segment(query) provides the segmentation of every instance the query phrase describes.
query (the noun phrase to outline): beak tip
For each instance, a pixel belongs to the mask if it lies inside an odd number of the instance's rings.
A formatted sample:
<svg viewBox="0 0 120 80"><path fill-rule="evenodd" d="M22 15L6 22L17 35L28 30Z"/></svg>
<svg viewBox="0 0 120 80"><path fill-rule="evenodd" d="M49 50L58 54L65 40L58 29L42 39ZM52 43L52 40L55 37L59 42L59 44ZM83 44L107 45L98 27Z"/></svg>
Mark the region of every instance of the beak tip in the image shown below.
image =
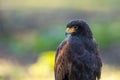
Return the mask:
<svg viewBox="0 0 120 80"><path fill-rule="evenodd" d="M68 32L65 32L66 37L68 34Z"/></svg>

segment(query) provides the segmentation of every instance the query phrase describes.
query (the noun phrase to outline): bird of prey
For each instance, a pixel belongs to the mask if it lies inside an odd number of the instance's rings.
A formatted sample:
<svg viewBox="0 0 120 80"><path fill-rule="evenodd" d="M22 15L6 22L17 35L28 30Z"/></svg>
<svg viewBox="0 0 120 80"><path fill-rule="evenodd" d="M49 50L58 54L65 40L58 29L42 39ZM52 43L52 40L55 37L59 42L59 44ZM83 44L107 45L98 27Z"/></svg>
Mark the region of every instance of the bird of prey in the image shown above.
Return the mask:
<svg viewBox="0 0 120 80"><path fill-rule="evenodd" d="M93 37L92 33L89 26L84 20L79 19L77 20L73 20L68 23L66 27L67 28L66 31L67 38L63 40L59 46L58 47L56 52L55 63L54 71L55 73L55 80L99 80L101 76L102 61L101 60L99 53L98 45L97 44Z"/></svg>

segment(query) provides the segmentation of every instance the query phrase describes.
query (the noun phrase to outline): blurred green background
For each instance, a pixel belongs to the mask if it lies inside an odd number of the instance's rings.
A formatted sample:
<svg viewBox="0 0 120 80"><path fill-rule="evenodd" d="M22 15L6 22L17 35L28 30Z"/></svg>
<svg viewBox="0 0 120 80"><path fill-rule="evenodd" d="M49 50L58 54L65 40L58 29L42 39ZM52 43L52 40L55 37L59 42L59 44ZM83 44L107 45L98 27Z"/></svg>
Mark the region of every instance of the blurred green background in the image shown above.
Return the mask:
<svg viewBox="0 0 120 80"><path fill-rule="evenodd" d="M57 47L60 43L65 37L64 33L65 31L65 27L68 21L74 19L83 19L87 21L90 26L94 36L99 45L100 49L100 53L102 58L103 63L102 78L101 80L119 80L120 70L120 16L120 10L119 8L120 0L99 0L101 1L95 0L73 0L75 1L69 0L50 0L52 1L44 0L0 0L0 80L54 80L54 61L55 51Z"/></svg>

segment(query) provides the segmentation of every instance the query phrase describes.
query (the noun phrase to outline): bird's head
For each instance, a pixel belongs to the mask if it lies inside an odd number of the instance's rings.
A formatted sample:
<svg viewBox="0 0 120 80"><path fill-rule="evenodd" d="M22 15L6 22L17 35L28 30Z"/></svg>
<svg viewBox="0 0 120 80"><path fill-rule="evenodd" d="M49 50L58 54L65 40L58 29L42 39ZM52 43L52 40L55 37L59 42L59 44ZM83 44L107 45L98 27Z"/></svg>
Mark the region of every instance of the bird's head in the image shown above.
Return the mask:
<svg viewBox="0 0 120 80"><path fill-rule="evenodd" d="M87 37L92 38L92 33L89 27L89 26L85 21L81 20L73 20L69 22L66 27L67 28L65 34L68 35L73 35L71 36L79 35Z"/></svg>

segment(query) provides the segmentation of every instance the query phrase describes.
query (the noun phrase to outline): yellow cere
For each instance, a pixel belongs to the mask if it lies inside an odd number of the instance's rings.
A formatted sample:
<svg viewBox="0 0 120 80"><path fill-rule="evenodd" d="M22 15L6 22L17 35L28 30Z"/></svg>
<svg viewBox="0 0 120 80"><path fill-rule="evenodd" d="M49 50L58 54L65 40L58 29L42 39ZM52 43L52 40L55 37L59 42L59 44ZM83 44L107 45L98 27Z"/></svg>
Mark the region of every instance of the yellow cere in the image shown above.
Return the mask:
<svg viewBox="0 0 120 80"><path fill-rule="evenodd" d="M69 33L72 33L76 31L74 27L70 27L72 28L67 28L67 30L65 30Z"/></svg>

